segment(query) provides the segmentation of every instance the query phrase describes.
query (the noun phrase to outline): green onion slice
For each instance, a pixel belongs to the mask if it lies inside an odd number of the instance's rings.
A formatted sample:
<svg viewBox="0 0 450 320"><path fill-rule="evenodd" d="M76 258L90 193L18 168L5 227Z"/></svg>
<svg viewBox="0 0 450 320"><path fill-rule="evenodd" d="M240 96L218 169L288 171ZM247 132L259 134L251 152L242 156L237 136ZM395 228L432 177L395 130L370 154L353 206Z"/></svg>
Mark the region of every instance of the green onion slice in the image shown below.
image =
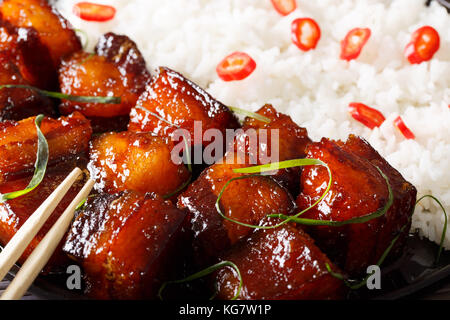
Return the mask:
<svg viewBox="0 0 450 320"><path fill-rule="evenodd" d="M239 296L242 290L243 282L241 274L239 269L233 262L229 261L223 261L216 264L206 268L183 279L170 281L163 283L158 292L158 297L163 301L162 293L167 286L171 284L179 284L189 282L203 277L212 273L221 268L226 267L231 267L236 270L236 272L239 278L239 284L237 292L231 300L236 300Z"/></svg>
<svg viewBox="0 0 450 320"><path fill-rule="evenodd" d="M319 159L296 159L250 167L233 169L234 172L239 173L252 174L229 179L220 192L216 201L215 206L217 211L221 217L227 220L246 227L257 229L268 229L277 228L286 223L293 222L306 225L327 226L336 227L349 224L363 223L382 216L389 210L393 203L393 193L387 176L376 166L375 166L385 180L388 188L389 196L385 206L370 214L345 221L335 221L319 220L299 218L300 216L314 207L325 198L331 188L332 182L332 174L328 165ZM309 165L320 165L326 167L329 175L329 181L326 189L319 199L307 208L296 214L291 216L280 214L271 214L266 217L273 218L278 218L284 221L272 226L260 226L244 223L228 217L224 215L220 208L220 200L229 184L234 181L262 175L261 173L301 166L307 166Z"/></svg>
<svg viewBox="0 0 450 320"><path fill-rule="evenodd" d="M27 187L25 189L12 192L0 195L0 203L9 200L17 198L30 192L36 188L42 181L45 175L46 170L49 156L49 152L48 145L47 141L44 135L40 129L41 123L45 115L40 114L35 119L35 124L37 132L38 141L35 168L33 176Z"/></svg>
<svg viewBox="0 0 450 320"><path fill-rule="evenodd" d="M20 88L33 90L44 96L50 97L52 98L63 99L76 102L89 103L115 104L121 104L121 97L113 97L81 96L62 94L64 93L44 90L31 86L27 85L13 84L7 84L5 85L0 85L0 89L7 88Z"/></svg>
<svg viewBox="0 0 450 320"><path fill-rule="evenodd" d="M230 106L227 107L232 111L232 112L253 118L257 120L261 121L265 123L270 123L271 121L269 118L253 112L239 108Z"/></svg>
<svg viewBox="0 0 450 320"><path fill-rule="evenodd" d="M79 33L83 35L84 41L82 44L83 51L84 49L85 51L88 45L89 41L89 40L87 32L82 29L77 29L79 28L75 29L74 30L74 31Z"/></svg>
<svg viewBox="0 0 450 320"><path fill-rule="evenodd" d="M279 162L256 166L251 167L232 169L236 173L250 174L229 179L220 192L216 201L215 206L217 211L222 218L243 226L256 229L272 229L277 228L295 219L315 206L324 198L331 188L332 180L332 176L331 171L327 164L318 159L293 159L295 160L290 160ZM272 226L261 226L244 223L228 217L223 214L220 208L220 200L229 184L234 181L262 175L265 172L275 171L281 169L303 166L307 166L309 165L319 165L324 166L327 168L329 175L329 181L326 190L316 202L309 207L293 216L286 216L278 214L272 215L268 215L268 217L282 218L284 221Z"/></svg>
<svg viewBox="0 0 450 320"><path fill-rule="evenodd" d="M447 230L448 217L445 209L441 202L435 197L432 195L425 195L416 201L416 205L423 199L428 197L434 200L441 208L444 214L444 226L440 241L438 252L435 261L435 265L439 262L441 254L443 249L443 245L444 243Z"/></svg>
<svg viewBox="0 0 450 320"><path fill-rule="evenodd" d="M353 280L349 280L343 275L339 273L333 272L329 264L327 262L325 265L329 273L334 277L340 280L344 281L345 285L350 288L350 289L355 290L359 289L365 285L366 285L367 281L372 274L367 275L364 279L358 282L357 282ZM409 223L409 220L408 223L403 226L400 230L396 237L394 237L390 244L383 253L381 257L379 259L376 265L381 266L384 261L405 229L406 227Z"/></svg>
<svg viewBox="0 0 450 320"><path fill-rule="evenodd" d="M289 219L294 222L300 224L314 226L328 226L337 227L345 225L352 224L364 223L376 218L383 216L389 210L393 203L394 198L391 186L387 177L378 167L376 167L385 180L388 188L389 195L388 200L385 206L370 214L355 218L343 221L337 221L319 220L311 219L299 218L295 216L292 219L290 216L282 215L269 215L269 217L275 217L283 219Z"/></svg>
<svg viewBox="0 0 450 320"><path fill-rule="evenodd" d="M151 115L161 121L164 122L169 125L177 128L180 129L181 127L163 118L157 114L153 112L152 112L145 108L141 106L137 105L135 108L143 111Z"/></svg>

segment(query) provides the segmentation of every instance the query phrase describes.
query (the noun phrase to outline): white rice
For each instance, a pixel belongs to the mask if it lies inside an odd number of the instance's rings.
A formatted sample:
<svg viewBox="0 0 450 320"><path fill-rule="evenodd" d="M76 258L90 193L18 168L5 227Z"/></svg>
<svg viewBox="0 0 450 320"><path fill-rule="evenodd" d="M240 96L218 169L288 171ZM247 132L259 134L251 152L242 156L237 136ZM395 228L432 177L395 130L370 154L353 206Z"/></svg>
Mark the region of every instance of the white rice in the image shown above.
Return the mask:
<svg viewBox="0 0 450 320"><path fill-rule="evenodd" d="M432 194L440 200L450 215L450 15L434 1L429 9L424 6L425 0L315 0L297 0L298 9L286 17L280 16L273 8L269 0L116 0L95 2L116 6L117 15L112 21L104 23L82 21L72 14L72 7L78 0L58 0L57 6L76 28L84 29L89 35L89 51L93 48L99 36L108 31L125 34L137 42L151 68L163 65L175 69L200 85L225 104L255 110L266 103L271 103L280 111L291 115L296 122L307 128L311 137L316 140L324 136L344 140L350 132L364 137L408 180L418 188L419 195ZM412 32L423 25L431 25L439 32L442 46L431 61L417 65L410 65L403 56L403 49L410 39ZM228 83L220 80L215 71L216 64L232 51L244 51L251 55L257 63L257 69L246 80ZM413 220L413 230L418 229L422 235L438 243L443 230L444 216L437 204L425 199L417 208ZM322 37L316 49L305 53L291 43L290 23L297 17L312 17L320 24ZM370 27L372 35L359 58L348 63L339 59L340 41L353 27ZM362 102L383 112L387 119L381 127L371 130L351 118L347 111L349 102ZM416 140L406 140L394 127L392 122L399 114L416 136ZM450 250L450 230L446 238L445 246Z"/></svg>

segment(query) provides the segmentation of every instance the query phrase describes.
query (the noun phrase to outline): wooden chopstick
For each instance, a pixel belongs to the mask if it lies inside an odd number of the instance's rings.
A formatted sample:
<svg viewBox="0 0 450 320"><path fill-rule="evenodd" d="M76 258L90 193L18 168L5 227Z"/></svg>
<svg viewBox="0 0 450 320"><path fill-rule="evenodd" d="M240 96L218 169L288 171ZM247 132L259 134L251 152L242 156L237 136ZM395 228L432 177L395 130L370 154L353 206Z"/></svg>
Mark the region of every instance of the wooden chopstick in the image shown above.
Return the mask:
<svg viewBox="0 0 450 320"><path fill-rule="evenodd" d="M22 266L20 270L16 275L14 279L2 295L0 300L7 300L20 299L26 292L50 258L65 234L74 216L75 211L78 205L88 196L94 185L94 181L89 179L82 189L73 200L46 235L39 243Z"/></svg>
<svg viewBox="0 0 450 320"><path fill-rule="evenodd" d="M7 273L20 257L23 253L29 244L39 231L47 220L56 207L82 172L79 168L75 168L66 178L42 204L25 222L4 248L0 255L0 281L4 278Z"/></svg>

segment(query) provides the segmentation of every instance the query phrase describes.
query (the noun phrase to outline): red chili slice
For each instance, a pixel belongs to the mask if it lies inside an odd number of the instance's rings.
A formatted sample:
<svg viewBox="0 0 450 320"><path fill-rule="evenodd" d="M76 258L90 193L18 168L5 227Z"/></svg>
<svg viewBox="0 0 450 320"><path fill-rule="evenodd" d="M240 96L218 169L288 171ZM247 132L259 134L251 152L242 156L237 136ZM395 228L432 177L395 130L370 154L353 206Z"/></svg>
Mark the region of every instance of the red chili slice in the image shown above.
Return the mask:
<svg viewBox="0 0 450 320"><path fill-rule="evenodd" d="M315 48L321 36L321 31L319 25L313 19L309 18L298 18L292 22L291 26L292 36L291 34L292 41L297 47L304 51L307 51Z"/></svg>
<svg viewBox="0 0 450 320"><path fill-rule="evenodd" d="M241 80L246 78L253 72L256 67L256 62L247 54L243 52L234 52L226 57L217 65L216 70L217 74L222 80L227 81Z"/></svg>
<svg viewBox="0 0 450 320"><path fill-rule="evenodd" d="M271 0L272 3L276 11L282 15L285 16L289 14L294 11L297 7L296 2L295 0Z"/></svg>
<svg viewBox="0 0 450 320"><path fill-rule="evenodd" d="M361 103L354 102L349 104L349 111L352 117L356 120L360 122L371 129L378 127L385 121L385 118L381 112L375 109Z"/></svg>
<svg viewBox="0 0 450 320"><path fill-rule="evenodd" d="M368 28L355 28L349 31L345 38L341 42L341 53L340 58L344 60L351 61L349 60L356 59L360 54L362 49L368 40L371 34L371 30Z"/></svg>
<svg viewBox="0 0 450 320"><path fill-rule="evenodd" d="M416 30L413 34L411 40L407 45L404 52L405 56L411 64L419 64L422 62L430 60L439 48L440 46L440 39L439 34L433 27L429 26L425 26Z"/></svg>
<svg viewBox="0 0 450 320"><path fill-rule="evenodd" d="M415 136L410 129L406 126L404 122L400 116L398 116L394 121L395 126L396 126L406 139L415 139Z"/></svg>
<svg viewBox="0 0 450 320"><path fill-rule="evenodd" d="M82 19L88 21L93 21L102 22L110 20L114 18L116 11L114 7L108 5L104 5L87 2L80 2L75 4L73 8L73 13Z"/></svg>

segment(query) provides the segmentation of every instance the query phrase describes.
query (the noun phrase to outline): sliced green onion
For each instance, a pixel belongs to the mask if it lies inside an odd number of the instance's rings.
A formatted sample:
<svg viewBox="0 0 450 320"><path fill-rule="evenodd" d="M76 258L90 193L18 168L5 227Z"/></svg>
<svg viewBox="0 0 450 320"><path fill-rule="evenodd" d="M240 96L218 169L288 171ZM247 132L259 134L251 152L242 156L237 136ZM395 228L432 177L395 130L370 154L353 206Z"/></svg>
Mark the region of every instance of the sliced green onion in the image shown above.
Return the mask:
<svg viewBox="0 0 450 320"><path fill-rule="evenodd" d="M444 214L444 225L443 230L440 241L438 252L435 260L435 264L439 263L440 257L442 252L446 234L447 230L448 219L446 211L444 207L440 201L435 197L432 195L425 195L416 201L416 205L423 199L427 197L428 197L436 201L441 208Z"/></svg>
<svg viewBox="0 0 450 320"><path fill-rule="evenodd" d="M87 57L80 62L79 65L82 65L96 55L94 54L96 53L90 53Z"/></svg>
<svg viewBox="0 0 450 320"><path fill-rule="evenodd" d="M202 270L183 279L170 281L163 283L158 292L158 297L163 301L162 293L167 286L171 284L180 284L188 282L201 278L214 272L217 270L227 266L235 269L238 275L239 279L239 284L237 292L231 300L236 300L239 296L242 290L243 282L241 274L239 269L233 262L229 261L223 261Z"/></svg>
<svg viewBox="0 0 450 320"><path fill-rule="evenodd" d="M191 163L189 147L187 139L183 134L183 138L185 145L186 153L187 167L189 172L191 173L188 179L180 186L174 191L168 194L163 196L164 199L168 199L175 195L182 190L191 182L192 178L192 167Z"/></svg>
<svg viewBox="0 0 450 320"><path fill-rule="evenodd" d="M192 179L192 175L190 175L188 179L174 191L170 193L163 196L163 199L168 199L172 197L177 194L177 193L181 191L190 183Z"/></svg>
<svg viewBox="0 0 450 320"><path fill-rule="evenodd" d="M86 198L80 202L75 209L75 211L81 210L83 208L87 201L87 198Z"/></svg>
<svg viewBox="0 0 450 320"><path fill-rule="evenodd" d="M35 168L33 176L27 187L25 189L12 192L0 195L0 203L19 197L28 193L35 189L42 181L45 175L46 170L49 156L48 144L46 139L40 128L44 115L40 114L35 119L35 124L37 132L37 138L38 140L36 157Z"/></svg>
<svg viewBox="0 0 450 320"><path fill-rule="evenodd" d="M143 107L138 105L139 106L135 106L135 108L146 112L147 113L151 115L159 120L164 122L169 125L177 128L180 129L181 127L175 124L174 124L158 115L159 114L154 113Z"/></svg>
<svg viewBox="0 0 450 320"><path fill-rule="evenodd" d="M229 106L228 107L232 112L243 115L248 117L253 118L262 122L266 123L270 123L271 121L269 118L253 112L251 112L247 110L235 107Z"/></svg>
<svg viewBox="0 0 450 320"><path fill-rule="evenodd" d="M217 211L222 218L242 226L257 229L268 229L277 228L286 223L293 222L306 225L327 226L336 227L349 224L364 223L382 216L389 210L393 203L393 193L387 176L376 166L375 166L385 180L388 188L389 195L388 200L384 207L370 214L364 216L351 219L344 221L332 221L298 218L303 214L311 209L321 202L328 193L331 187L332 181L332 176L331 171L327 164L318 159L295 159L280 162L250 167L233 169L234 172L239 173L254 174L229 179L221 190L216 201L215 206ZM220 208L220 200L229 184L233 181L252 177L260 175L254 173L260 173L301 166L307 166L310 165L319 165L324 166L327 168L329 176L329 181L326 190L317 201L307 208L296 214L291 216L280 214L270 214L266 217L273 218L278 218L284 221L273 226L260 226L244 223L228 217L224 215Z"/></svg>
<svg viewBox="0 0 450 320"><path fill-rule="evenodd" d="M81 29L74 29L74 31L79 33L83 35L85 41L84 42L83 44L82 42L82 46L83 50L86 50L87 47L89 42L88 36L87 32Z"/></svg>
<svg viewBox="0 0 450 320"><path fill-rule="evenodd" d="M91 103L114 104L121 104L121 97L108 97L86 96L80 96L63 94L63 93L44 90L31 86L27 85L13 84L7 84L5 85L0 85L0 89L7 88L20 88L33 90L44 96L78 102L87 103Z"/></svg>
<svg viewBox="0 0 450 320"><path fill-rule="evenodd" d="M372 274L367 275L364 279L358 282L351 280L347 280L344 275L343 275L339 273L333 272L329 264L325 262L325 265L329 273L334 277L340 280L344 281L345 285L350 288L350 289L355 290L359 289L365 285L366 285L367 281ZM394 246L396 242L399 238L408 224L409 224L409 220L408 223L403 226L400 230L397 236L392 240L390 244L383 253L381 257L379 259L376 265L380 267Z"/></svg>
<svg viewBox="0 0 450 320"><path fill-rule="evenodd" d="M370 214L355 218L343 221L336 221L320 220L300 218L295 217L291 218L290 216L282 215L269 215L269 217L275 217L283 219L289 219L294 222L300 224L304 225L317 226L328 226L337 227L350 224L355 224L364 223L382 216L385 215L392 205L394 200L394 198L390 183L388 177L377 167L376 167L385 180L388 188L389 195L388 200L385 206Z"/></svg>
<svg viewBox="0 0 450 320"><path fill-rule="evenodd" d="M331 188L332 180L332 176L331 171L327 164L318 159L293 159L295 160L290 160L279 162L256 166L251 167L232 169L236 173L241 173L252 174L233 178L227 181L227 182L221 190L216 201L215 206L217 211L222 218L242 226L257 229L272 229L277 228L295 219L315 206L324 198ZM220 200L229 184L234 181L262 175L261 173L283 169L302 166L307 166L309 165L319 165L324 166L327 168L329 176L329 181L326 189L320 198L313 204L307 208L293 216L285 216L280 214L268 215L268 217L278 218L282 217L284 221L272 226L262 226L247 224L228 217L223 214L220 208Z"/></svg>

